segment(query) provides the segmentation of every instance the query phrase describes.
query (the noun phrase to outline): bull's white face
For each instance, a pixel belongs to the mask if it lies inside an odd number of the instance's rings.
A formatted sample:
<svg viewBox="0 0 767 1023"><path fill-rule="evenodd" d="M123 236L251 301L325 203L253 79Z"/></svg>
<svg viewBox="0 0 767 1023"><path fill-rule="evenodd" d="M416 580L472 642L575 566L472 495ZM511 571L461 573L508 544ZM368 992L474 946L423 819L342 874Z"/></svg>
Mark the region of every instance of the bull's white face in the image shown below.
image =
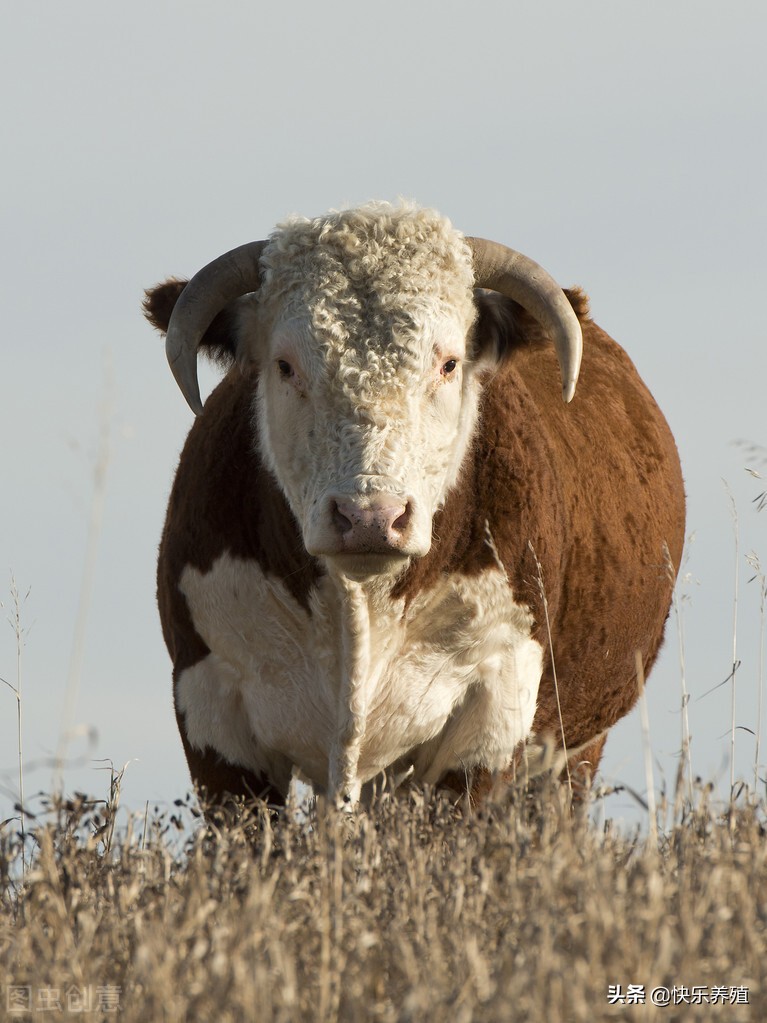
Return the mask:
<svg viewBox="0 0 767 1023"><path fill-rule="evenodd" d="M432 519L456 479L475 425L479 393L478 372L466 351L474 314L470 288L457 308L436 297L426 304L422 293L411 303L406 292L373 310L364 308L370 296L354 297L332 309L327 301L302 296L301 302L282 301L275 315L256 307L242 337L260 366L256 411L260 450L282 488L301 529L307 552L326 560L332 568L355 578L394 573L405 567L409 559L426 555L432 542Z"/></svg>

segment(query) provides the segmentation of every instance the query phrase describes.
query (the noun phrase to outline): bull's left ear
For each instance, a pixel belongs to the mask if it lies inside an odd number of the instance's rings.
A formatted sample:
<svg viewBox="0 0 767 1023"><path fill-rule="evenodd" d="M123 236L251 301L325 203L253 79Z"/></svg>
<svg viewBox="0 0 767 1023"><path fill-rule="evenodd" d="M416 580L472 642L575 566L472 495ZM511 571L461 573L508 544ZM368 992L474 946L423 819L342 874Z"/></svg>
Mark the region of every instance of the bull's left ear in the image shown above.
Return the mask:
<svg viewBox="0 0 767 1023"><path fill-rule="evenodd" d="M496 366L517 349L535 347L552 343L538 322L518 303L494 291L475 289L474 296L477 314L473 329L470 349L475 363L481 368L490 368ZM588 297L578 289L566 289L565 293L578 318L582 323L588 316Z"/></svg>

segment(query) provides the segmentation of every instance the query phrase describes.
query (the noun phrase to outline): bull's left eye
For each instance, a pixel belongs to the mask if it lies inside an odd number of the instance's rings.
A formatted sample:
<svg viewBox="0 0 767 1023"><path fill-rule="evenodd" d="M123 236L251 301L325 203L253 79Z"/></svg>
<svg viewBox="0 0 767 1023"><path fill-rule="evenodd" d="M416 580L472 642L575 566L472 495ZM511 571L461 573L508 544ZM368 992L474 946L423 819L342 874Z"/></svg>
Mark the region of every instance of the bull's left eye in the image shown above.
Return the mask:
<svg viewBox="0 0 767 1023"><path fill-rule="evenodd" d="M281 376L284 378L290 377L292 373L292 369L291 365L286 361L281 359L277 361L277 365Z"/></svg>
<svg viewBox="0 0 767 1023"><path fill-rule="evenodd" d="M456 359L449 359L443 364L441 372L443 376L449 376L454 373L455 369L457 368L458 360Z"/></svg>

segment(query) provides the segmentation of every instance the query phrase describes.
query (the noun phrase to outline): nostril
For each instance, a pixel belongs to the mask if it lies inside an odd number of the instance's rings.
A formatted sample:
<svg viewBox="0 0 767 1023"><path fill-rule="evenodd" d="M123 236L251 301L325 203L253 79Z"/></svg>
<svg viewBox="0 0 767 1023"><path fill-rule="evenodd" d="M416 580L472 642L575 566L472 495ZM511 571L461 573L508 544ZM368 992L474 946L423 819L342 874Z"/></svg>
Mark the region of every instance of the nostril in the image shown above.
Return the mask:
<svg viewBox="0 0 767 1023"><path fill-rule="evenodd" d="M332 521L341 534L345 534L352 530L353 526L352 522L340 509L336 501L332 501L331 510Z"/></svg>
<svg viewBox="0 0 767 1023"><path fill-rule="evenodd" d="M411 516L411 504L408 502L404 510L392 523L392 530L399 532L403 532L408 527Z"/></svg>

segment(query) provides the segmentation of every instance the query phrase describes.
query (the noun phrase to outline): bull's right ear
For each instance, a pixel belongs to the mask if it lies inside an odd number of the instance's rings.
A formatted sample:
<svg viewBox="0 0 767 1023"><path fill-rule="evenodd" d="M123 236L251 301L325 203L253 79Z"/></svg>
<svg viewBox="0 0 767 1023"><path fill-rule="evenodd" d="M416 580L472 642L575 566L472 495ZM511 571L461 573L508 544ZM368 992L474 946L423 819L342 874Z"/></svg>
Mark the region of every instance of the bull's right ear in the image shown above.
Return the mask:
<svg viewBox="0 0 767 1023"><path fill-rule="evenodd" d="M164 282L146 290L144 294L143 309L144 315L155 328L163 334L167 333L172 312L188 281L182 279L170 278Z"/></svg>
<svg viewBox="0 0 767 1023"><path fill-rule="evenodd" d="M482 289L475 289L474 296L477 314L473 327L471 350L472 361L481 367L491 368L497 365L515 349L529 343L530 328L535 326L535 322L518 303L496 292Z"/></svg>
<svg viewBox="0 0 767 1023"><path fill-rule="evenodd" d="M474 363L489 368L496 366L513 352L521 348L537 347L550 344L550 339L538 321L518 303L494 291L475 289L474 297L477 314L473 328L471 350ZM563 290L581 325L589 318L589 301L587 295L578 288Z"/></svg>
<svg viewBox="0 0 767 1023"><path fill-rule="evenodd" d="M232 303L217 315L205 333L200 344L200 351L212 360L227 368L235 361L237 346L237 324L238 316L237 303ZM170 278L164 282L146 290L143 305L144 315L155 328L163 334L167 333L168 327L174 307L188 282L182 279Z"/></svg>

